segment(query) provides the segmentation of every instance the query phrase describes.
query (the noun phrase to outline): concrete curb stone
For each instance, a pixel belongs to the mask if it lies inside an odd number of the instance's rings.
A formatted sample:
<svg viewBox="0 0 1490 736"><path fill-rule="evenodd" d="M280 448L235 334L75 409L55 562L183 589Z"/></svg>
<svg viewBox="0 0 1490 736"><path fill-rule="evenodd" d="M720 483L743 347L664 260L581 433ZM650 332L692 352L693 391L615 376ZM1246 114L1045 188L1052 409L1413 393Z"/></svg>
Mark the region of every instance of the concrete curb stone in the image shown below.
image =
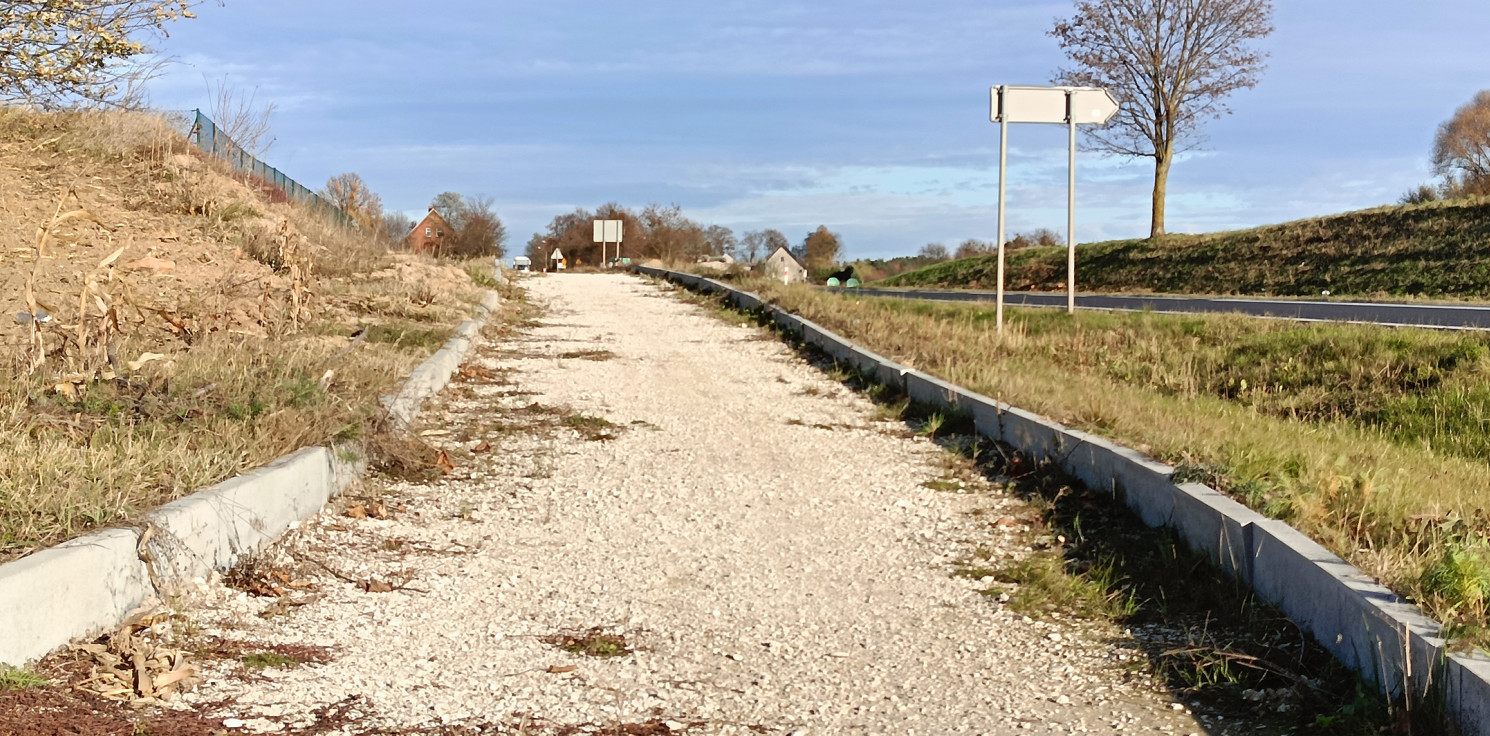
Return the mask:
<svg viewBox="0 0 1490 736"><path fill-rule="evenodd" d="M150 598L164 595L181 583L231 565L274 540L288 528L316 511L365 471L366 462L351 448L306 447L255 469L168 504L146 515L137 527L102 529L0 566L0 663L19 667L73 640L108 629ZM394 397L384 397L391 413L396 405L405 424L416 414L420 403L447 383L501 297L489 291L474 318L461 324L454 337L410 374Z"/></svg>

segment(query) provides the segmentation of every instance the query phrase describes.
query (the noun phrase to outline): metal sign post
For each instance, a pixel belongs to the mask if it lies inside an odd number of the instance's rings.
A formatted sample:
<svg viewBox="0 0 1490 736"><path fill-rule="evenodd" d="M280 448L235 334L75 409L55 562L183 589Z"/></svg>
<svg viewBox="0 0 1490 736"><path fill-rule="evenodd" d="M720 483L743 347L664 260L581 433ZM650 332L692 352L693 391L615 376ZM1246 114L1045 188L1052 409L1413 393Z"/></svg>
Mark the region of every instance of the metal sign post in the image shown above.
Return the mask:
<svg viewBox="0 0 1490 736"><path fill-rule="evenodd" d="M1076 125L1081 124L1104 124L1118 111L1118 104L1105 89L1078 87L1039 87L1000 85L991 88L991 120L1000 124L999 191L998 214L998 257L996 323L998 331L1002 332L1005 252L1005 213L1007 161L1007 135L1009 123L1043 123L1068 125L1069 133L1068 180L1068 244L1067 272L1068 313L1074 313L1075 277L1075 245L1074 230Z"/></svg>
<svg viewBox="0 0 1490 736"><path fill-rule="evenodd" d="M1074 99L1074 94L1067 92L1067 119L1069 136L1068 159L1068 204L1067 231L1067 308L1068 314L1074 314L1075 278L1075 240L1074 236L1075 218L1074 214L1075 204L1075 164L1076 142L1076 120L1071 110Z"/></svg>

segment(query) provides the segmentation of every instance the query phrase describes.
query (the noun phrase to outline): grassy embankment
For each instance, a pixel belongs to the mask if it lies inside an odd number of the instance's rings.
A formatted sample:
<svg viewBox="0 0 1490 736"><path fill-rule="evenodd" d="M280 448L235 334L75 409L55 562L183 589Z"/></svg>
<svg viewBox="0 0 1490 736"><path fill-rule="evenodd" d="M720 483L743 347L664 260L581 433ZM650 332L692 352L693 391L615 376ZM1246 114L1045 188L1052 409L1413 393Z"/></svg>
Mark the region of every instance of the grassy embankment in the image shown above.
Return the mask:
<svg viewBox="0 0 1490 736"><path fill-rule="evenodd" d="M1003 339L992 330L992 311L984 306L851 298L762 283L762 291L774 302L897 360L966 387L1127 444L1178 466L1181 477L1208 482L1266 514L1285 520L1415 602L1470 641L1490 642L1490 411L1490 336L1474 333L1282 322L1222 316L1080 313L1074 319L1053 310L1013 310Z"/></svg>
<svg viewBox="0 0 1490 736"><path fill-rule="evenodd" d="M1427 297L1490 298L1490 200L1479 199L1384 207L1243 230L1195 235L1172 235L1153 241L1138 238L1078 245L1078 284L1081 291L1231 294L1296 296L1331 294L1382 297ZM990 288L996 287L996 256L982 256L942 263L887 279L877 285L909 287ZM1007 254L1006 288L1013 290L1064 290L1065 248L1022 248Z"/></svg>
<svg viewBox="0 0 1490 736"><path fill-rule="evenodd" d="M470 276L458 266L392 254L357 232L338 226L205 158L160 119L139 115L88 113L49 114L0 107L0 206L0 280L8 327L0 331L8 358L0 367L0 561L124 519L306 445L372 435L382 426L377 398L444 341L480 295ZM28 290L51 317L35 335L16 313L32 311L22 296Z"/></svg>

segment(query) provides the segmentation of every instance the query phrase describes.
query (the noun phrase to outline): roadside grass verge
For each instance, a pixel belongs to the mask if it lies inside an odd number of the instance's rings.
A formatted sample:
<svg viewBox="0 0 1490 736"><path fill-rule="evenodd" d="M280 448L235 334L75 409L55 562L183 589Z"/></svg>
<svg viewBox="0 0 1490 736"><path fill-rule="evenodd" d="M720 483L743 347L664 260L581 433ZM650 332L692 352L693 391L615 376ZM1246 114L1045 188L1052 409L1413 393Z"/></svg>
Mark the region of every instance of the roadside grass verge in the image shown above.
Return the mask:
<svg viewBox="0 0 1490 736"><path fill-rule="evenodd" d="M1264 513L1286 521L1424 608L1467 644L1490 643L1490 475L1482 421L1490 412L1490 400L1479 384L1490 378L1483 335L1349 325L1309 324L1219 316L1078 313L1075 318L1048 310L1011 310L1003 337L992 331L992 310L982 306L849 298L763 284L762 291L777 304L900 362L1077 428L1107 436L1176 466L1180 479L1205 481Z"/></svg>
<svg viewBox="0 0 1490 736"><path fill-rule="evenodd" d="M1146 291L1170 293L1218 293L1264 295L1318 295L1325 289L1337 295L1490 297L1490 252L1482 246L1490 237L1490 198L1382 207L1235 231L1091 243L1077 246L1081 289L1096 291ZM932 286L948 288L995 288L997 256L981 256L936 264L879 282L887 286ZM1064 288L1066 248L1038 247L1006 252L1008 289L1059 291Z"/></svg>
<svg viewBox="0 0 1490 736"><path fill-rule="evenodd" d="M365 440L376 464L388 461L388 451L408 440L394 435L378 400L447 339L462 311L445 308L430 323L411 330L400 318L362 315L364 339L308 333L271 339L217 333L171 355L113 379L70 384L70 392L58 392L52 381L8 371L0 373L0 562L62 541L97 527L123 521L306 446ZM484 334L500 340L526 312L520 291L508 290L502 309L490 317ZM132 344L124 342L120 354L134 354Z"/></svg>
<svg viewBox="0 0 1490 736"><path fill-rule="evenodd" d="M377 429L380 409L376 400L429 353L427 345L404 346L368 341L336 359L348 341L313 338L269 340L216 335L179 354L113 380L96 380L74 386L71 395L56 392L47 380L12 374L0 376L0 517L0 559L58 542L91 528L123 520L307 445L360 438Z"/></svg>

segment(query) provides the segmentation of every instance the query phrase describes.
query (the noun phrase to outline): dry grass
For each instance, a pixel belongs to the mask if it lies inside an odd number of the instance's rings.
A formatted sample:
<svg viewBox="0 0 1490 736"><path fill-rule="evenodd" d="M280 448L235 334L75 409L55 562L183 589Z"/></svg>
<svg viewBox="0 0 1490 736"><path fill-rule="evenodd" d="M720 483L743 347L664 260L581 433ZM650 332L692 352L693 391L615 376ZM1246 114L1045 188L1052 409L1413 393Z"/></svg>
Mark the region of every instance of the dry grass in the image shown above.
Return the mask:
<svg viewBox="0 0 1490 736"><path fill-rule="evenodd" d="M1276 383L1250 395L1243 380L1228 393L1214 385L1215 366L1206 367L1202 338L1184 339L1184 326L1237 339L1247 333L1313 334L1326 350L1361 343L1373 334L1410 339L1407 352L1421 352L1454 336L1366 327L1321 325L1304 327L1238 318L1079 314L1074 322L1060 315L1014 310L1005 337L994 333L986 307L843 298L802 289L761 284L760 288L772 301L891 358L979 392L1040 413L1074 427L1110 437L1176 465L1186 478L1208 481L1259 510L1289 522L1473 640L1483 640L1490 604L1490 503L1490 470L1482 442L1404 437L1407 430L1396 424L1371 424L1370 418L1394 415L1310 413L1299 409L1331 405L1329 401L1310 401L1310 386L1288 392ZM1398 419L1432 414L1433 407L1412 404L1425 394L1408 380L1399 396L1388 391L1392 375L1362 376L1364 387L1377 380L1384 404L1407 399ZM1282 367L1290 362L1288 351L1238 354L1232 362ZM1318 381L1348 384L1338 390L1349 396L1350 378L1325 374ZM1131 326L1146 321L1173 326L1171 330L1141 330ZM1482 378L1486 361L1475 359L1470 365ZM1295 344L1294 359L1311 348Z"/></svg>
<svg viewBox="0 0 1490 736"><path fill-rule="evenodd" d="M283 195L196 153L169 122L148 115L88 112L42 113L0 106L0 217L13 226L0 229L0 300L8 318L0 321L0 342L9 354L0 365L0 559L15 556L98 526L127 518L303 446L368 435L382 427L377 399L441 343L481 295L462 265L386 252L380 244L284 200ZM48 315L46 322L9 319L16 312Z"/></svg>

